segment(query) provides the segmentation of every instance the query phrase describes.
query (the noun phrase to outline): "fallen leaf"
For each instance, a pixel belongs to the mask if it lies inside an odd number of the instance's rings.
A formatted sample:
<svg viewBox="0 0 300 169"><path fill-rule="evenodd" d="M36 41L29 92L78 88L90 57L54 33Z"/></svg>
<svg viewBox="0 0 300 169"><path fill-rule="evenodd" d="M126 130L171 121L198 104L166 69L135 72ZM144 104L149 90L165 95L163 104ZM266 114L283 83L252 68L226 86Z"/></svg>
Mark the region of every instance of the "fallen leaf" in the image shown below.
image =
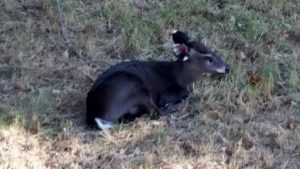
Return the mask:
<svg viewBox="0 0 300 169"><path fill-rule="evenodd" d="M1 142L5 141L5 137L1 132L0 134L0 142Z"/></svg>
<svg viewBox="0 0 300 169"><path fill-rule="evenodd" d="M38 134L39 130L40 127L38 122L35 121L31 123L30 126L27 127L27 128L30 132L32 134Z"/></svg>
<svg viewBox="0 0 300 169"><path fill-rule="evenodd" d="M286 100L283 100L280 105L282 107L290 107L292 104L292 99L290 98Z"/></svg>
<svg viewBox="0 0 300 169"><path fill-rule="evenodd" d="M251 138L245 137L243 138L242 139L242 146L247 150L251 149L253 146L253 141L251 140L249 139Z"/></svg>
<svg viewBox="0 0 300 169"><path fill-rule="evenodd" d="M38 128L36 127L32 127L30 130L31 134L37 134L38 132Z"/></svg>
<svg viewBox="0 0 300 169"><path fill-rule="evenodd" d="M228 158L226 158L225 163L228 165L230 162L230 157Z"/></svg>
<svg viewBox="0 0 300 169"><path fill-rule="evenodd" d="M230 157L234 154L235 150L235 148L234 144L227 146L225 150L225 154Z"/></svg>
<svg viewBox="0 0 300 169"><path fill-rule="evenodd" d="M193 155L197 154L197 150L195 149L191 143L187 142L182 142L184 143L181 143L180 147L181 147L185 155Z"/></svg>
<svg viewBox="0 0 300 169"><path fill-rule="evenodd" d="M260 76L256 74L251 74L248 79L248 82L251 86L255 86L262 80Z"/></svg>

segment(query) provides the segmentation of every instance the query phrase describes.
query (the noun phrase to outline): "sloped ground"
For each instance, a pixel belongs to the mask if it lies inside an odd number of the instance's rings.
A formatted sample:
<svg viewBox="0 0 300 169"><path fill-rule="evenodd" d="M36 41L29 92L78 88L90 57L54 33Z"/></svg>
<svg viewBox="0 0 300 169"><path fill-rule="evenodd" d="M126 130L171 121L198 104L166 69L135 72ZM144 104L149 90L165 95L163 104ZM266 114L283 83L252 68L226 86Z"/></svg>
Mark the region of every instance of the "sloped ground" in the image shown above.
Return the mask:
<svg viewBox="0 0 300 169"><path fill-rule="evenodd" d="M97 1L91 0L83 1L65 0L61 3L63 10L65 34L70 43L68 45L63 37L57 12L56 0L26 1L0 0L0 95L0 168L188 168L240 168L244 169L265 168L284 168L289 169L300 168L300 88L299 83L300 63L300 3L296 0L260 0L254 1L222 0L206 1L202 0L174 1L154 1L130 0ZM199 39L218 52L231 66L231 73L225 77L204 75L191 86L191 94L188 99L177 106L178 111L154 121L145 116L132 123L118 125L113 130L104 132L94 131L85 127L85 96L95 77L111 65L126 59L153 60L174 60L171 50L172 41L168 34L174 27L188 32L195 39Z"/></svg>

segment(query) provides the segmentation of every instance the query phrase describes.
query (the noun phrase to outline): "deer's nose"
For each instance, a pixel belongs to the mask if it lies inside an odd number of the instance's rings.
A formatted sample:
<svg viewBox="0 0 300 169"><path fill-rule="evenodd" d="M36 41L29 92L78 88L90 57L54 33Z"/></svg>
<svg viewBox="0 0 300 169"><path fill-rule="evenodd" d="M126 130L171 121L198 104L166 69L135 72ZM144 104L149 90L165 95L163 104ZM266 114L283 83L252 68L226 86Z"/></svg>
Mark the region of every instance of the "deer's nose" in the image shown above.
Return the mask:
<svg viewBox="0 0 300 169"><path fill-rule="evenodd" d="M225 69L225 72L228 73L229 73L230 69L230 66L228 64Z"/></svg>

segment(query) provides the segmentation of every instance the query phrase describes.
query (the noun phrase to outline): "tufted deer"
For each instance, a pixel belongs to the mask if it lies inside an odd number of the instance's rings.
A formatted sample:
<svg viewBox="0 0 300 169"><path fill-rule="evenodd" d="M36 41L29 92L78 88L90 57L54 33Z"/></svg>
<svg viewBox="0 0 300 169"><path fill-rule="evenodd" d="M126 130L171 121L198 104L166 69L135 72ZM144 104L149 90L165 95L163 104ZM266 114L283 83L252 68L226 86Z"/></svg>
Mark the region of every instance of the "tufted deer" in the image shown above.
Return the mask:
<svg viewBox="0 0 300 169"><path fill-rule="evenodd" d="M224 74L229 72L229 66L217 55L211 50L200 42L196 41L190 41L188 36L180 31L176 30L172 32L172 37L175 44L173 48L174 53L177 58L177 61L132 61L119 63L106 70L94 83L87 95L86 103L87 107L86 117L88 125L102 129L107 129L112 127L114 123L123 118L131 120L143 114L152 111L159 113L162 106L176 104L188 96L187 85L196 80L201 73L220 73Z"/></svg>

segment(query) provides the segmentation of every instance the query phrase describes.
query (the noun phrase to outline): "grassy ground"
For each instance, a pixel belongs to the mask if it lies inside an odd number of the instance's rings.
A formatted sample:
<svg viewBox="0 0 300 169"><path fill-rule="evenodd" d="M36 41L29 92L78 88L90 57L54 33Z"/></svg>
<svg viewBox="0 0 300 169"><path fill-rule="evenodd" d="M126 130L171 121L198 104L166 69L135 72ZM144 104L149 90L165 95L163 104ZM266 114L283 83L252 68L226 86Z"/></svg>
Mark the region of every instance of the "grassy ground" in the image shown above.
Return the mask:
<svg viewBox="0 0 300 169"><path fill-rule="evenodd" d="M60 32L60 27L55 0L30 0L24 1L2 0L0 4L0 162L0 168L160 168L189 169L193 168L266 169L280 168L285 169L293 169L300 168L300 63L300 2L296 0L258 0L254 1L232 0L188 0L184 1L158 0L149 1L137 0L88 1L64 0L62 6L67 36L73 46L82 53L80 57L67 48ZM178 28L189 33L192 38L201 40L220 54L231 66L231 72L223 78L207 75L203 76L191 86L191 96L178 106L178 112L155 121L145 117L141 118L130 124L120 124L110 131L104 132L92 131L85 126L85 98L87 90L91 87L93 79L110 65L126 59L153 60L174 60L171 50L172 41L168 33L174 28Z"/></svg>

